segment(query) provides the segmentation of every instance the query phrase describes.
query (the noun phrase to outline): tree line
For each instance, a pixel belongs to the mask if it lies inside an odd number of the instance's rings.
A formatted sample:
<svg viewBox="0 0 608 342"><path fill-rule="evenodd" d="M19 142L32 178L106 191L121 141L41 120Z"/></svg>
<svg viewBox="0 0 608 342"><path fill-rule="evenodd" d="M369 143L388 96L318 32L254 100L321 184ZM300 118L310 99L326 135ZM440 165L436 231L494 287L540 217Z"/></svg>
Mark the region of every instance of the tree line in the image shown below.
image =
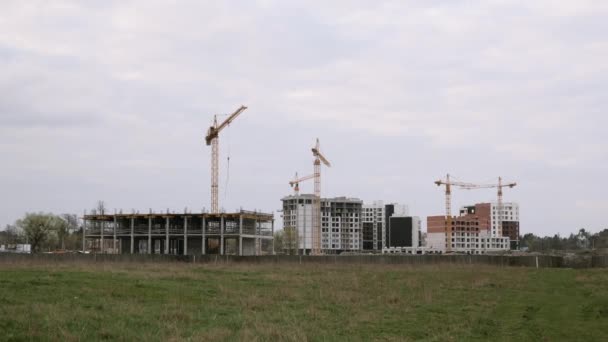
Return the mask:
<svg viewBox="0 0 608 342"><path fill-rule="evenodd" d="M584 250L604 248L608 248L608 229L605 229L597 233L593 234L583 228L582 228L575 234L571 233L568 237L563 237L558 234L551 236L540 237L531 233L528 233L520 237L520 249L527 248L529 251L538 252L553 250Z"/></svg>
<svg viewBox="0 0 608 342"><path fill-rule="evenodd" d="M76 214L68 214L56 215L49 213L27 213L23 218L16 221L15 224L7 225L4 231L0 231L0 244L9 246L19 244L30 244L32 252L50 251L59 249L66 250L75 250L81 248L82 234L82 227Z"/></svg>
<svg viewBox="0 0 608 342"><path fill-rule="evenodd" d="M50 213L40 213L27 213L13 224L7 225L3 231L0 231L0 245L6 245L9 249L11 245L24 244L30 244L32 253L49 251L64 250L80 250L82 247L82 235L83 229L81 221L76 214L63 214L57 215ZM92 215L96 213L105 214L106 208L104 201L98 201L96 207L91 211Z"/></svg>

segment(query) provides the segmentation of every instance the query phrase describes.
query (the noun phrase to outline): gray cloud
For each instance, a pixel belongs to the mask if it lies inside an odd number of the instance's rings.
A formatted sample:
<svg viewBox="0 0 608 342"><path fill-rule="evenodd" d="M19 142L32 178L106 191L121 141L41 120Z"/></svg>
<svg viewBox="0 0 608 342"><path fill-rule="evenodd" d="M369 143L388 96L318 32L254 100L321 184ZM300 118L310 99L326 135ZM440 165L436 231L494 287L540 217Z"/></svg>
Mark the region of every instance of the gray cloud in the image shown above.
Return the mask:
<svg viewBox="0 0 608 342"><path fill-rule="evenodd" d="M608 167L608 141L604 135L608 70L608 47L603 36L607 29L608 6L602 1L493 1L414 1L285 3L276 1L203 3L189 0L176 5L152 1L74 1L40 2L4 1L0 7L0 151L4 165L0 182L3 195L0 224L10 223L29 210L80 211L102 198L115 208L146 210L149 206L158 210L208 207L209 151L201 140L213 114L229 113L243 103L250 107L221 137L223 188L228 174L227 155L230 159L228 187L220 196L228 211L241 206L269 211L280 207L279 199L290 191L287 183L297 169L301 175L311 171L309 149L317 135L335 167L324 171L324 194L406 202L420 216L442 213L443 197L432 181L449 171L464 180L480 181L501 175L522 184L505 196L522 204L522 229L539 233L570 232L582 226L594 230L603 228L604 197L597 183ZM494 198L494 192L455 193L455 206Z"/></svg>

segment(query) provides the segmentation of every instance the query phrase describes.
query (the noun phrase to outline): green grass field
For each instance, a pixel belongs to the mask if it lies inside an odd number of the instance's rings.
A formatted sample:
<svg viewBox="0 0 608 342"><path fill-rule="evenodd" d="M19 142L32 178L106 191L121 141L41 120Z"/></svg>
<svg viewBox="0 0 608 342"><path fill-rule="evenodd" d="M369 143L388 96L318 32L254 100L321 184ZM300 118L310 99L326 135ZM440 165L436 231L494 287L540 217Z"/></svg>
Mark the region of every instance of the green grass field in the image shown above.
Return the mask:
<svg viewBox="0 0 608 342"><path fill-rule="evenodd" d="M92 265L34 266L0 265L0 340L144 340L148 341L187 340L343 340L347 341L388 340L455 340L608 341L608 270L544 269L442 266L416 268L400 266L335 266L217 265L158 264L148 265L120 264Z"/></svg>

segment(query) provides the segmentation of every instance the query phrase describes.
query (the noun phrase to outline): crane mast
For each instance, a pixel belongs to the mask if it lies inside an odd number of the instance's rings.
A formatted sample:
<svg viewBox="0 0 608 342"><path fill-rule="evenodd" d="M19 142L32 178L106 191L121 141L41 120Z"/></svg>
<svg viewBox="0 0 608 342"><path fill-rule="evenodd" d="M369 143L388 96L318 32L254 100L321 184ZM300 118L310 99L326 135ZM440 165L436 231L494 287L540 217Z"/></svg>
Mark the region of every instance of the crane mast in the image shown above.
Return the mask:
<svg viewBox="0 0 608 342"><path fill-rule="evenodd" d="M296 216L296 228L299 223L299 184L300 182L312 179L316 176L314 174L310 175L299 178L297 171L293 180L288 183L294 190L294 195L296 198L296 204L295 208ZM305 217L304 222L302 229L298 231L298 237L302 247L301 251L302 255L306 255L306 230Z"/></svg>
<svg viewBox="0 0 608 342"><path fill-rule="evenodd" d="M321 154L319 140L317 137L316 145L312 149L314 160L313 164L314 166L314 187L315 195L313 201L313 218L312 241L312 255L319 255L322 253L321 248L321 176L321 163L322 163L329 167L331 166L330 162Z"/></svg>
<svg viewBox="0 0 608 342"><path fill-rule="evenodd" d="M209 127L207 135L205 139L207 146L211 146L212 151L211 156L211 213L219 213L219 133L225 128L248 107L242 106L219 125L218 124L217 115L215 115L213 125Z"/></svg>
<svg viewBox="0 0 608 342"><path fill-rule="evenodd" d="M468 190L474 189L493 188L497 188L497 219L496 223L497 229L497 235L502 237L503 231L503 224L502 226L504 216L503 193L503 188L513 188L518 184L514 182L508 183L503 183L502 177L498 177L498 184L469 184L461 187Z"/></svg>
<svg viewBox="0 0 608 342"><path fill-rule="evenodd" d="M445 222L446 226L446 251L450 252L452 248L452 225L451 202L451 189L452 185L459 184L450 180L450 176L448 173L446 176L446 180L438 180L434 182L438 186L445 185L445 208L446 218Z"/></svg>
<svg viewBox="0 0 608 342"><path fill-rule="evenodd" d="M507 187L511 188L515 187L518 183L503 183L502 178L498 177L498 184L477 184L465 182L454 181L450 179L450 175L448 173L445 180L434 181L437 186L446 185L445 195L446 215L446 251L450 252L452 248L452 232L453 228L452 226L451 203L451 188L454 186L468 190L490 188L497 188L497 221L496 221L498 230L497 235L502 237L503 201L503 188Z"/></svg>
<svg viewBox="0 0 608 342"><path fill-rule="evenodd" d="M447 251L451 251L452 243L452 224L451 201L451 188L450 177L448 173L446 176L447 181L446 183L445 200L446 212L447 242L448 240L447 247Z"/></svg>
<svg viewBox="0 0 608 342"><path fill-rule="evenodd" d="M212 151L211 156L211 213L219 213L219 139L217 135L216 137L211 139L211 147ZM214 115L214 123L213 127L217 129L218 125L217 119L217 115ZM209 142L206 143L209 145Z"/></svg>

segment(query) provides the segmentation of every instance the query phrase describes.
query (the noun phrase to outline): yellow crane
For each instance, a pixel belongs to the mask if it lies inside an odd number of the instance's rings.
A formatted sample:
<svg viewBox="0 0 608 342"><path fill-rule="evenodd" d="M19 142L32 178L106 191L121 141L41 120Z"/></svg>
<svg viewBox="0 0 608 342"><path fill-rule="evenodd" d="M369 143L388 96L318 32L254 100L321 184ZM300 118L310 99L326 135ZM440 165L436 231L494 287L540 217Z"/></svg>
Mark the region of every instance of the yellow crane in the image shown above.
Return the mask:
<svg viewBox="0 0 608 342"><path fill-rule="evenodd" d="M469 184L460 187L468 190L474 189L493 188L497 188L497 218L496 225L498 229L498 235L502 237L503 231L503 227L502 223L504 215L503 202L503 188L513 188L518 184L514 182L507 183L503 183L502 177L498 177L498 184Z"/></svg>
<svg viewBox="0 0 608 342"><path fill-rule="evenodd" d="M294 190L294 195L297 196L299 195L299 183L303 181L309 180L314 178L315 176L314 174L312 175L305 176L301 178L298 178L298 174L296 171L295 177L291 182L290 180L289 184Z"/></svg>
<svg viewBox="0 0 608 342"><path fill-rule="evenodd" d="M445 195L446 215L446 251L450 252L452 248L452 228L451 201L451 191L453 186L468 190L488 188L498 188L498 218L497 225L500 229L499 234L502 234L502 210L503 188L506 187L512 188L518 184L516 183L503 183L501 177L498 178L498 184L478 184L451 180L448 173L445 180L438 180L434 182L437 186L446 185Z"/></svg>
<svg viewBox="0 0 608 342"><path fill-rule="evenodd" d="M219 133L226 127L248 107L242 106L220 124L218 125L217 115L215 115L213 125L209 127L206 138L205 138L207 146L211 145L212 149L211 158L211 213L219 213L219 137Z"/></svg>

